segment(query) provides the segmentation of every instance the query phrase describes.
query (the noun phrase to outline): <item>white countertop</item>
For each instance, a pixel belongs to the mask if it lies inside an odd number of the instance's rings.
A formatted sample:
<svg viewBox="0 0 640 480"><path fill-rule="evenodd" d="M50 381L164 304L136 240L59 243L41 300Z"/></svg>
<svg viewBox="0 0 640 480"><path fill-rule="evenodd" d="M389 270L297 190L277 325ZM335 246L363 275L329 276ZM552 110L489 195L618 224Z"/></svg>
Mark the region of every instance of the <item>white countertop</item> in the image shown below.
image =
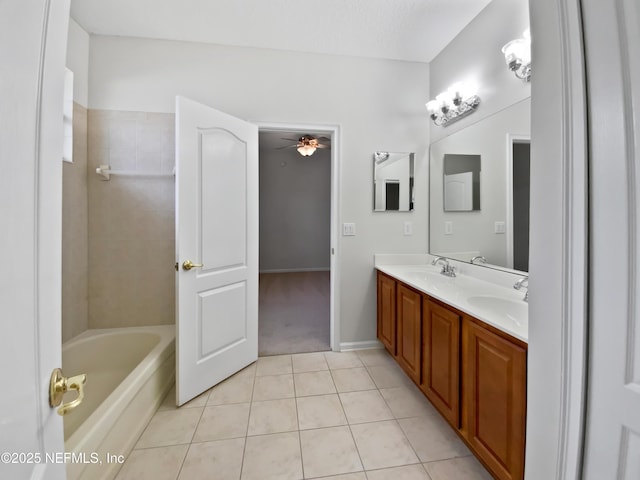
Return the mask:
<svg viewBox="0 0 640 480"><path fill-rule="evenodd" d="M375 268L422 292L478 319L524 342L528 342L528 305L524 300L524 291L518 291L512 288L513 282L522 276L507 275L500 281L490 281L471 274L476 269L490 270L485 267L474 267L468 266L455 277L451 278L441 274L441 267L419 262L412 264L387 264L376 257ZM478 270L481 276L484 272ZM452 265L458 262L451 261Z"/></svg>

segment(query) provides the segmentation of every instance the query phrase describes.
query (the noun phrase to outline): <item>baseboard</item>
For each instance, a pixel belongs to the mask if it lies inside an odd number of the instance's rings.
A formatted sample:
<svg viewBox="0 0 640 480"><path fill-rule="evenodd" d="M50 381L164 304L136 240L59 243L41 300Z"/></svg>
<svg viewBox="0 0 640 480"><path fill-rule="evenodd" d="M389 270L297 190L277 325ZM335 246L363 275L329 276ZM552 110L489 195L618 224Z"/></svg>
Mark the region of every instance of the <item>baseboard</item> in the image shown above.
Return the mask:
<svg viewBox="0 0 640 480"><path fill-rule="evenodd" d="M379 349L383 348L382 343L377 340L371 340L373 341L351 342L344 342L340 343L340 351L345 352L343 351L348 351L370 349Z"/></svg>
<svg viewBox="0 0 640 480"><path fill-rule="evenodd" d="M330 268L326 267L320 267L316 268L311 268L277 269L272 269L260 270L259 273L288 273L309 272L313 272L330 271Z"/></svg>

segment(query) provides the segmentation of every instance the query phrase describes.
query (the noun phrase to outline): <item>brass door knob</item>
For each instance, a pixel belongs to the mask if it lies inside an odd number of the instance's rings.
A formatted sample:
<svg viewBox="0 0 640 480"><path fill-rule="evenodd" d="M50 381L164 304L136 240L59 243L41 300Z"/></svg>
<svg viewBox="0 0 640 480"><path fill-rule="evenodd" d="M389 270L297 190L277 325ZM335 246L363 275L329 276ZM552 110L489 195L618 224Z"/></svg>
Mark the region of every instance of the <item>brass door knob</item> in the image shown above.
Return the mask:
<svg viewBox="0 0 640 480"><path fill-rule="evenodd" d="M74 409L81 404L84 398L84 386L86 382L86 374L81 374L68 378L64 377L60 368L53 369L50 381L49 402L51 407L55 407L61 405L56 412L62 416ZM65 393L72 390L77 391L78 395L73 401L62 404L63 397Z"/></svg>
<svg viewBox="0 0 640 480"><path fill-rule="evenodd" d="M193 263L189 260L186 261L182 263L183 270L189 271L193 268L199 268L203 267L203 264L195 264Z"/></svg>

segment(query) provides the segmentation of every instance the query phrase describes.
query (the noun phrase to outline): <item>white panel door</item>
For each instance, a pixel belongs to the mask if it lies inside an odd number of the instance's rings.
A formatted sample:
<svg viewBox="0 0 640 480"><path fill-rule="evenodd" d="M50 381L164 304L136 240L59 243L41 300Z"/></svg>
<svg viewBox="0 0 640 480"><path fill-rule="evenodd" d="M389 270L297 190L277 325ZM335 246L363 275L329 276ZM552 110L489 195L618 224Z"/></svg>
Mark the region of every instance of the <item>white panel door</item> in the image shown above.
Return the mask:
<svg viewBox="0 0 640 480"><path fill-rule="evenodd" d="M177 97L176 110L176 242L178 269L177 276L177 404L181 405L256 360L258 352L258 130L256 126L183 97ZM191 268L185 262L197 265Z"/></svg>
<svg viewBox="0 0 640 480"><path fill-rule="evenodd" d="M69 14L69 0L24 0L19 1L0 1L0 57L4 63L0 79L0 244L2 275L0 282L0 364L2 368L4 389L0 398L0 479L61 480L65 478L65 466L61 459L64 449L62 419L49 404L49 379L53 369L61 366L61 252L62 118L64 65Z"/></svg>
<svg viewBox="0 0 640 480"><path fill-rule="evenodd" d="M598 0L583 0L583 4L590 118L589 125L591 207L590 324L590 340L584 472L584 480L640 480L640 59L637 48L640 43L640 5L637 0L619 0L611 3Z"/></svg>

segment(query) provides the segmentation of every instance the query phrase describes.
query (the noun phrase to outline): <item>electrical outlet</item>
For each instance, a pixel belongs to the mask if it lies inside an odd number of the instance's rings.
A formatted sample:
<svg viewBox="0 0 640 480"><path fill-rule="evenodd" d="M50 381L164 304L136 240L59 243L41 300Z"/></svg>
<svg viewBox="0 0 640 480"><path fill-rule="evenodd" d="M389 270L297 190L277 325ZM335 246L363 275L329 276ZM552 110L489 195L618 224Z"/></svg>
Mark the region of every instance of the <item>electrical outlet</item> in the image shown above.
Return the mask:
<svg viewBox="0 0 640 480"><path fill-rule="evenodd" d="M343 223L343 236L355 236L356 234L356 228L355 223Z"/></svg>
<svg viewBox="0 0 640 480"><path fill-rule="evenodd" d="M445 221L444 230L445 235L452 235L453 233L453 222L451 221Z"/></svg>
<svg viewBox="0 0 640 480"><path fill-rule="evenodd" d="M504 221L498 221L494 222L494 233L497 234L502 234L506 233L506 225Z"/></svg>
<svg viewBox="0 0 640 480"><path fill-rule="evenodd" d="M408 221L405 221L404 224L403 228L403 232L405 236L409 236L413 234L413 231L412 222Z"/></svg>

